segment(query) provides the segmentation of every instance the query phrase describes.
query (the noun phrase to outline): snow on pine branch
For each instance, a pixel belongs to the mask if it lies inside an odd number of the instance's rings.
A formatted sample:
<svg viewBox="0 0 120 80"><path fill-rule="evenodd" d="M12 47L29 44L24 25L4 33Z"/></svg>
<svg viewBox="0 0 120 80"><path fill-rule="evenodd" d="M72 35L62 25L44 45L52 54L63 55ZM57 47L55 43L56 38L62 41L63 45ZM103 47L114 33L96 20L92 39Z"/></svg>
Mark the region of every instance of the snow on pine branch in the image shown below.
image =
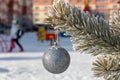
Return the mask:
<svg viewBox="0 0 120 80"><path fill-rule="evenodd" d="M74 45L75 50L82 51L80 52L88 51L94 55L103 54L105 55L99 56L98 57L94 63L93 61L93 66L92 70L94 71L95 76L102 76L107 80L120 80L120 64L119 66L120 60L120 35L119 37L120 31L119 32L120 28L119 26L120 24L120 17L118 13L113 14L116 16L111 17L110 24L110 26L108 22L102 18L99 18L92 15L92 16L82 11L77 7L69 5L69 4L64 2L61 0L56 0L53 5L54 6L50 7L48 14L49 14L45 21L47 22L45 23L49 23L57 26L53 26L53 27L61 30L61 31L65 31L67 35L71 35L72 37L73 47Z"/></svg>
<svg viewBox="0 0 120 80"><path fill-rule="evenodd" d="M112 29L119 34L117 35L120 35L120 11L117 11L113 12L113 13L110 17L110 25L112 25Z"/></svg>
<svg viewBox="0 0 120 80"><path fill-rule="evenodd" d="M120 61L120 57L115 55L108 55L106 56L101 56L96 58L98 59L94 62L93 63L94 67L92 68L94 72L94 75L98 77L99 77L103 76L105 79L106 80L120 80L120 63L119 65Z"/></svg>
<svg viewBox="0 0 120 80"><path fill-rule="evenodd" d="M117 34L112 28L107 21L102 18L94 17L95 16L90 16L89 13L86 13L82 11L77 7L69 5L69 4L64 2L61 0L54 2L54 3L52 7L50 7L48 14L49 14L47 19L46 17L46 23L48 23L56 25L58 25L53 27L58 28L62 31L66 31L67 34L72 36L72 40L74 45L77 41L77 45L74 46L76 50L83 51L90 49L93 51L89 51L94 55L96 55L101 53L110 54L119 54L120 52L120 38Z"/></svg>

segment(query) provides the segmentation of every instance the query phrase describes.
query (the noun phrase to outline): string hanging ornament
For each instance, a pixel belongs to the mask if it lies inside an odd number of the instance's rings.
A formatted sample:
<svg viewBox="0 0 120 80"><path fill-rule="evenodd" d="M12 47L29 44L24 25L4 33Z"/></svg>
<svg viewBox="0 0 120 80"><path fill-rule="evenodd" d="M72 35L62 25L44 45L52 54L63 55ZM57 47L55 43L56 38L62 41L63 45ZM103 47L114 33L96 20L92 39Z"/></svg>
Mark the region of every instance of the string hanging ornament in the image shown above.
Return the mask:
<svg viewBox="0 0 120 80"><path fill-rule="evenodd" d="M58 74L63 72L66 71L70 63L70 56L66 49L62 48L59 43L59 30L58 29L54 31L56 31L56 40L53 46L52 46L44 53L42 61L43 63L43 65L47 71L54 74Z"/></svg>

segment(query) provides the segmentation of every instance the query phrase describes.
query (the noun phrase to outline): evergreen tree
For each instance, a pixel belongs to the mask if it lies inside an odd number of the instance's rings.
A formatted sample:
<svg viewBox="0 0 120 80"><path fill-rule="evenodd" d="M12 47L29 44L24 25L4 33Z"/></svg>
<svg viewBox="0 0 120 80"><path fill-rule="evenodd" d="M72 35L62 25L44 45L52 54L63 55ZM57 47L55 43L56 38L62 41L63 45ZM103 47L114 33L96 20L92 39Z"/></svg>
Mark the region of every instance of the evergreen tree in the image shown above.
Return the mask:
<svg viewBox="0 0 120 80"><path fill-rule="evenodd" d="M93 14L92 16L88 13L86 13L78 8L70 5L61 0L55 0L52 7L50 7L48 14L49 14L47 18L46 19L46 23L49 23L57 26L52 26L56 29L59 29L66 32L66 35L70 35L72 36L71 40L72 38L73 47L81 53L86 51L90 53L94 56L97 56L96 60L93 62L93 66L92 70L94 71L95 76L100 77L102 77L101 76L105 78L105 80L120 80L120 42L120 16L119 12L115 12L112 16L110 20L111 21L104 20L103 18L95 17Z"/></svg>

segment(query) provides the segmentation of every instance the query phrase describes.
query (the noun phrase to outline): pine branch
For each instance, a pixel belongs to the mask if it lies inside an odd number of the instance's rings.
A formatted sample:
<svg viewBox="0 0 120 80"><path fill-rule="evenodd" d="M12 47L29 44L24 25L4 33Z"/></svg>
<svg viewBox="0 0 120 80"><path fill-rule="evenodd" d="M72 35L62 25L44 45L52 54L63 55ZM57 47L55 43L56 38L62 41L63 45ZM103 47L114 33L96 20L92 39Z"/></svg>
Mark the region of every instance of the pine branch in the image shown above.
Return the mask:
<svg viewBox="0 0 120 80"><path fill-rule="evenodd" d="M54 27L57 28L58 28L62 31L66 31L67 34L72 36L73 38L72 37L73 45L76 42L80 44L75 46L76 50L83 51L85 51L87 47L93 49L92 54L95 55L100 54L98 53L113 54L111 53L119 54L120 52L120 36L118 35L119 33L114 30L112 26L110 26L108 22L102 18L94 17L93 15L92 17L88 14L90 13L85 13L78 8L74 6L70 6L69 4L65 3L61 0L57 2L56 1L54 5L50 8L49 13L50 14L47 19L46 17L46 22L48 23L58 25ZM84 41L82 42L84 43L80 43L80 41ZM88 46L84 46L85 45L87 45ZM112 49L112 53L111 51Z"/></svg>
<svg viewBox="0 0 120 80"><path fill-rule="evenodd" d="M119 34L117 35L120 35L120 15L119 11L117 11L113 13L111 17L110 15L110 24L112 25L112 29Z"/></svg>
<svg viewBox="0 0 120 80"><path fill-rule="evenodd" d="M101 56L97 57L97 59L94 63L93 61L94 68L91 69L94 71L95 76L100 77L101 76L105 76L103 77L107 80L119 80L120 78L120 66L119 61L120 63L120 56L119 58L117 54L117 56L115 55L109 55L105 56Z"/></svg>
<svg viewBox="0 0 120 80"><path fill-rule="evenodd" d="M56 29L67 32L66 33L66 35L71 35L72 37L73 47L76 48L74 49L82 52L86 51L90 51L88 52L94 54L92 55L104 54L103 56L99 56L95 62L93 64L93 70L96 76L100 77L101 76L105 76L103 77L107 80L120 80L120 64L119 66L120 58L120 26L119 28L120 22L120 17L118 13L115 13L115 16L112 17L109 25L108 21L107 21L102 18L94 17L95 16L90 16L89 13L86 13L82 11L78 8L74 6L71 6L67 3L65 3L61 0L59 2L55 1L52 7L50 7L49 11L49 15L47 19L46 17L46 22L51 24L58 25L53 27Z"/></svg>

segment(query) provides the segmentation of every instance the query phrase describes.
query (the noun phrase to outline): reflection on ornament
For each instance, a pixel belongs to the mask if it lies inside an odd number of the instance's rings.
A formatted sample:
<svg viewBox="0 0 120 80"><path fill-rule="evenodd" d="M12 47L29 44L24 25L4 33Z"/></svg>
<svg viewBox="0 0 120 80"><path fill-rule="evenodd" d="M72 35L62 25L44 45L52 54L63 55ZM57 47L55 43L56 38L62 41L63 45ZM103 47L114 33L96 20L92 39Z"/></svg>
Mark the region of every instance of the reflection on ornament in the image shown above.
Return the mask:
<svg viewBox="0 0 120 80"><path fill-rule="evenodd" d="M48 49L48 52L47 50L43 56L43 60L42 58L43 64L46 70L52 73L57 74L64 72L68 67L70 63L70 57L68 52L63 48L56 45L53 46Z"/></svg>

